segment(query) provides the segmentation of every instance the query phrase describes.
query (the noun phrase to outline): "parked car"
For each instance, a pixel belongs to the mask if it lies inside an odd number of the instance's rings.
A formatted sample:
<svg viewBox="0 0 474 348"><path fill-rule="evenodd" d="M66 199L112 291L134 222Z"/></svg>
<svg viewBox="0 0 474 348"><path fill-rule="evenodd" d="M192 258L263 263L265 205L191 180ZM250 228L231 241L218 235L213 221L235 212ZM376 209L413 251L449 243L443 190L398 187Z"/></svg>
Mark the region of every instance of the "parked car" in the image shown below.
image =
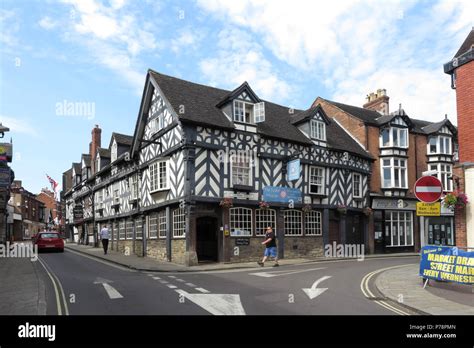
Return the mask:
<svg viewBox="0 0 474 348"><path fill-rule="evenodd" d="M64 249L64 241L61 237L58 232L40 232L35 236L33 244L38 246L38 250L58 250L63 253Z"/></svg>

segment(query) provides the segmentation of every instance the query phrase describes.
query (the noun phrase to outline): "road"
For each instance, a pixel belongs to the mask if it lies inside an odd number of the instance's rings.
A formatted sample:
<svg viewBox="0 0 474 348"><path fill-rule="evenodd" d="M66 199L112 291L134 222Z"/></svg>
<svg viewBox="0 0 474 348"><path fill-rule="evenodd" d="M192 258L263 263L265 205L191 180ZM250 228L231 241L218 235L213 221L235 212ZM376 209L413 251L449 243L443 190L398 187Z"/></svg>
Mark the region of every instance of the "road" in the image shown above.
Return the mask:
<svg viewBox="0 0 474 348"><path fill-rule="evenodd" d="M385 268L419 262L417 257L407 257L368 259L361 261L354 260L317 262L297 265L283 265L277 268L270 267L206 272L150 273L131 270L71 251L67 250L63 253L41 253L38 265L46 285L47 301L47 314L78 315L135 315L207 315L211 314L256 315L383 315L415 314L393 303L384 305L373 287L373 278L365 277L371 272Z"/></svg>

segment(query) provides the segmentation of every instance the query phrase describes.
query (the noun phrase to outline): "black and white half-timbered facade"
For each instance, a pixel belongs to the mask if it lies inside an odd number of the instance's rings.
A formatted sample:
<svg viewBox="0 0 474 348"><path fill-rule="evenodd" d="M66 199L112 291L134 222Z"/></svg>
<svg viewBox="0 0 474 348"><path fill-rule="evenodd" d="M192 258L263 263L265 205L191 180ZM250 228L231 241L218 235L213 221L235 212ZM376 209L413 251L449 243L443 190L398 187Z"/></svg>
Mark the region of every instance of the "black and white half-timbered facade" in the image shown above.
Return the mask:
<svg viewBox="0 0 474 348"><path fill-rule="evenodd" d="M369 182L372 157L318 106L305 110L297 110L261 100L246 82L231 92L185 81L149 70L134 134L127 143L113 135L108 149L98 148L93 159L96 170L88 181L94 208L95 232L105 224L112 230L112 249L189 265L202 261L235 262L260 259L263 249L261 244L266 226L276 230L279 258L323 256L325 244L365 244L367 240L367 217L364 213L369 204ZM71 189L73 193L67 203L71 215L74 194L84 180L78 180Z"/></svg>

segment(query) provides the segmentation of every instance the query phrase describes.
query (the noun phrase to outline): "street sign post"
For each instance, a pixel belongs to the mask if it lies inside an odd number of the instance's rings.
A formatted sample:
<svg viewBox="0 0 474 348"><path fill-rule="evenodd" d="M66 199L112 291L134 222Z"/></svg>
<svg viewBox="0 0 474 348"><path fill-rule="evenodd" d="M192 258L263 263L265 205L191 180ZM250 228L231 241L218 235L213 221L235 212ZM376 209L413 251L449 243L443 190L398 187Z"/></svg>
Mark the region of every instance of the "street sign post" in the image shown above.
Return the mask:
<svg viewBox="0 0 474 348"><path fill-rule="evenodd" d="M441 196L442 192L442 185L439 179L433 176L426 176L419 178L416 182L414 187L414 191L416 198L421 201L427 203L433 203L439 200Z"/></svg>

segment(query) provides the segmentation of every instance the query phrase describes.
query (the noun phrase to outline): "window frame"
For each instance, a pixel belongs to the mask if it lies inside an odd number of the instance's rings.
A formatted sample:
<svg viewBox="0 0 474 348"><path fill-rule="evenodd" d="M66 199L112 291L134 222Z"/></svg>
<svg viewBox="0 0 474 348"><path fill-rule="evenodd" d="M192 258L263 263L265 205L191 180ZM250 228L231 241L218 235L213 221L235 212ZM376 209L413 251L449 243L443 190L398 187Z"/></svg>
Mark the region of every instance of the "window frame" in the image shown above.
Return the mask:
<svg viewBox="0 0 474 348"><path fill-rule="evenodd" d="M283 211L284 229L284 235L290 237L299 237L303 236L304 223L302 210L301 211L294 209L288 209ZM300 223L299 232L301 233L289 233L289 226L288 225L297 223L297 221L292 221L288 222L287 219L287 214L294 215L291 218L300 220L299 225ZM290 227L293 228L293 226Z"/></svg>
<svg viewBox="0 0 474 348"><path fill-rule="evenodd" d="M312 119L310 121L310 138L316 140L322 141L326 141L326 123L320 120Z"/></svg>
<svg viewBox="0 0 474 348"><path fill-rule="evenodd" d="M413 234L414 224L413 213L410 211L394 211L387 210L385 213L385 233L387 233L387 228L388 228L390 244L386 244L386 247L409 247L414 246L414 232ZM405 244L400 244L400 229L401 223L404 227L404 238ZM393 228L395 222L397 229L396 235L398 240L398 244L394 245L394 232ZM408 235L407 230L407 226L409 222L410 230L409 232L411 240L411 244L407 244ZM403 219L400 219L400 215L404 217ZM396 214L396 219L393 218ZM409 219L405 218L409 217Z"/></svg>
<svg viewBox="0 0 474 348"><path fill-rule="evenodd" d="M231 237L252 237L253 233L252 234L253 228L253 222L252 209L244 207L233 207L229 209L229 229ZM247 233L243 233L236 234L234 230L239 230ZM245 215L247 218L245 222L242 218L244 216L243 212L245 212ZM241 217L241 220L235 220L235 217Z"/></svg>
<svg viewBox="0 0 474 348"><path fill-rule="evenodd" d="M453 143L452 138L451 136L443 135L437 135L429 137L428 141L427 150L429 155L447 155L449 156L453 155ZM431 148L431 143L430 143L434 138L436 142L436 149L434 153ZM447 151L446 147L449 147L449 151ZM443 148L443 151L440 149Z"/></svg>
<svg viewBox="0 0 474 348"><path fill-rule="evenodd" d="M148 222L148 238L151 239L157 239L158 237L158 215L157 213L153 213L149 215ZM153 222L154 219L154 224ZM154 229L153 227L154 225Z"/></svg>
<svg viewBox="0 0 474 348"><path fill-rule="evenodd" d="M309 169L309 175L308 182L309 186L308 190L309 194L322 195L326 194L325 193L325 184L326 176L325 167L314 166L310 166ZM313 177L321 177L321 184L313 183ZM321 192L313 192L312 190L312 186L317 186L321 187ZM313 170L321 170L322 176L313 175Z"/></svg>
<svg viewBox="0 0 474 348"><path fill-rule="evenodd" d="M276 209L262 209L260 208L255 210L255 237L264 237L266 232L266 227L271 226L275 234L277 230L276 219Z"/></svg>
<svg viewBox="0 0 474 348"><path fill-rule="evenodd" d="M393 148L391 147L407 149L409 146L409 133L408 128L404 127L401 127L391 126L389 127L383 128L380 130L379 141L379 147L382 148ZM384 133L388 131L389 140L387 145L384 145L384 139L383 141ZM403 146L399 143L402 138L401 134L404 133L405 135L406 144ZM396 136L397 142L395 145L394 137L394 133L396 133Z"/></svg>
<svg viewBox="0 0 474 348"><path fill-rule="evenodd" d="M436 170L437 172L434 176L439 179L442 184L443 188L443 192L452 192L454 187L453 184L453 178L449 179L449 176L452 175L453 171L453 165L449 163L443 163L445 162L441 163L430 163L430 170ZM444 166L444 170L442 170L442 166ZM449 190L448 188L449 185Z"/></svg>
<svg viewBox="0 0 474 348"><path fill-rule="evenodd" d="M161 210L163 211L159 211L157 215L157 226L158 238L161 239L166 239L167 235L167 229L166 231L167 223L167 217L166 210ZM164 234L162 234L162 226L164 223ZM164 222L161 220L164 219Z"/></svg>
<svg viewBox="0 0 474 348"><path fill-rule="evenodd" d="M251 159L246 155L241 154L238 150L236 154L231 155L230 166L230 178L231 186L252 186L252 172ZM235 183L234 175L236 171L236 169L242 170L246 170L249 172L247 173L248 181L245 183ZM241 158L242 156L245 160L246 161L240 163L247 163L248 165L247 167L241 166L240 165L236 166L236 164L235 160ZM246 175L241 173L240 175Z"/></svg>
<svg viewBox="0 0 474 348"><path fill-rule="evenodd" d="M381 178L381 187L384 189L408 189L408 159L400 157L382 157L381 160L380 172ZM401 172L404 170L404 178L405 186L395 186L395 173L397 167L400 172L399 175L399 182L402 182ZM386 168L390 168L390 186L386 186L385 181L386 181L384 172ZM386 166L383 162L387 160L391 161L390 162L390 166ZM395 167L395 160L399 160L399 165ZM404 161L404 167L400 166L400 161Z"/></svg>
<svg viewBox="0 0 474 348"><path fill-rule="evenodd" d="M161 191L170 190L170 178L169 159L160 159L150 164L148 168L149 168L150 185L150 193L153 193ZM160 175L160 166L164 163L165 165L165 180L166 185L162 185L162 179ZM154 177L156 177L156 184L154 181Z"/></svg>
<svg viewBox="0 0 474 348"><path fill-rule="evenodd" d="M322 236L322 216L321 212L316 210L312 210L304 214L304 235L307 236ZM317 215L312 217L314 220L314 217L316 221L311 221L310 218L313 214ZM310 230L315 230L315 232L308 233L310 232L307 231L312 231Z"/></svg>
<svg viewBox="0 0 474 348"><path fill-rule="evenodd" d="M184 208L178 208L173 210L172 216L173 228L173 235L172 233L173 238L178 239L184 239L186 236L186 209ZM176 232L180 231L180 233L179 234Z"/></svg>
<svg viewBox="0 0 474 348"><path fill-rule="evenodd" d="M141 217L138 217L134 219L135 229L135 240L142 240L143 238L143 222ZM139 231L141 232L138 232Z"/></svg>
<svg viewBox="0 0 474 348"><path fill-rule="evenodd" d="M363 192L362 194L363 189L362 184L362 175L359 173L353 173L352 178L353 196L353 198L362 198L363 196ZM358 185L359 193L357 196L355 193L355 187L356 189L355 180L356 182L355 178L356 176L359 177L359 183Z"/></svg>

